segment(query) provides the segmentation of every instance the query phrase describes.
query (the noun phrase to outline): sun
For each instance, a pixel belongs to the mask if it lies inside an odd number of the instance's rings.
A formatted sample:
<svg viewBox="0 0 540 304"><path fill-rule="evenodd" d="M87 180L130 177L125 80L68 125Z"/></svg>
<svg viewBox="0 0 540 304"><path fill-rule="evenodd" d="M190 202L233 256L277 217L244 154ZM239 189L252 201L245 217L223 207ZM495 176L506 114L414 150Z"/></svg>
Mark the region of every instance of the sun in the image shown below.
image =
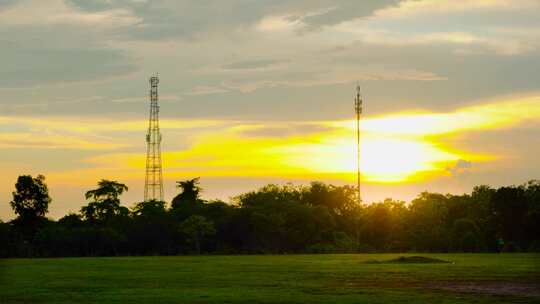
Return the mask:
<svg viewBox="0 0 540 304"><path fill-rule="evenodd" d="M366 181L385 183L392 183L408 181L436 172L445 171L450 164L464 157L458 153L445 150L436 144L426 140L416 139L382 138L365 137L361 141L361 149L360 165L362 178ZM273 150L281 155L280 162L284 165L307 169L313 173L340 175L348 179L354 179L358 162L356 158L356 146L349 136L342 136L332 135L330 136L321 136L317 142L303 143L281 147Z"/></svg>

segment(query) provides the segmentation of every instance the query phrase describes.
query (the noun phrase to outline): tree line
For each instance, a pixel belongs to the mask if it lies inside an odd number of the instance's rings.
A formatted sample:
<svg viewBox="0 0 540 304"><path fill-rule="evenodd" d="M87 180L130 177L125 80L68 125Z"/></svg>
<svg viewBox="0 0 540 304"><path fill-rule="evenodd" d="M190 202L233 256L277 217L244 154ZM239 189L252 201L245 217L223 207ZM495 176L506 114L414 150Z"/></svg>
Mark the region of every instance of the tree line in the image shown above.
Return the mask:
<svg viewBox="0 0 540 304"><path fill-rule="evenodd" d="M144 255L272 253L400 252L484 252L507 251L540 251L540 181L531 181L523 185L494 188L487 186L478 186L469 194L457 195L423 192L409 203L388 199L368 204L357 204L356 189L351 186L336 186L318 182L303 186L270 184L257 190L236 196L230 202L202 200L199 178L177 182L179 193L170 204L160 201L139 202L130 208L121 205L119 195L129 190L127 186L116 181L102 180L98 182L97 188L86 192L87 204L77 213L68 214L56 221L46 217L51 200L44 176L23 175L18 178L10 205L17 217L6 223L0 222L0 257L108 256L123 255Z"/></svg>

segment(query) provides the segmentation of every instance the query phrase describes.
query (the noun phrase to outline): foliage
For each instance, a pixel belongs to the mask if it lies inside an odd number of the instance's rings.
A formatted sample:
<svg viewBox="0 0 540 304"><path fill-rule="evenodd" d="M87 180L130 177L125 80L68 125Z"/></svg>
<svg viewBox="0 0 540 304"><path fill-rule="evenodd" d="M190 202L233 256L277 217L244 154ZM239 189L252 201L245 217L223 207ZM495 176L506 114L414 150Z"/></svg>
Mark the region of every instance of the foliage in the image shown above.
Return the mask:
<svg viewBox="0 0 540 304"><path fill-rule="evenodd" d="M221 201L205 201L200 197L201 189L198 178L178 182L179 194L173 199L170 208L166 202L156 201L138 202L129 209L121 204L120 195L128 190L127 186L115 181L101 180L96 188L85 193L89 203L78 213L69 214L54 222L44 217L49 200L43 177L21 176L17 184L17 202L23 202L17 218L7 223L0 223L0 241L7 246L0 247L0 256L16 257L51 256L148 255L168 255L194 253L294 253L395 252L455 252L538 251L540 246L540 183L535 180L523 185L494 188L483 186L475 187L471 194L455 195L424 192L409 203L390 199L369 204L357 204L353 187L328 185L317 181L306 186L287 185L268 185L256 190L236 196L228 203ZM32 225L28 224L27 218L39 218Z"/></svg>
<svg viewBox="0 0 540 304"><path fill-rule="evenodd" d="M128 208L120 206L120 202L119 197L123 192L128 190L127 186L116 181L102 180L98 182L98 188L93 190L87 191L85 195L86 199L94 199L88 205L81 208L81 213L86 220L90 222L103 222L110 221L116 217L121 216L128 216Z"/></svg>
<svg viewBox="0 0 540 304"><path fill-rule="evenodd" d="M48 191L47 185L45 183L45 178L43 175L39 175L35 178L29 175L23 175L18 177L16 185L15 184L16 191L13 192L13 200L9 203L14 211L23 221L27 219L33 219L45 216L48 211L48 206L51 201Z"/></svg>
<svg viewBox="0 0 540 304"><path fill-rule="evenodd" d="M87 191L85 194L86 199L92 198L96 201L113 200L118 200L118 198L124 191L128 191L128 187L124 184L119 183L115 181L111 181L103 179L98 182L98 188L96 189Z"/></svg>
<svg viewBox="0 0 540 304"><path fill-rule="evenodd" d="M193 205L201 202L199 196L201 189L199 185L201 179L195 178L190 180L180 181L177 182L177 188L181 190L180 194L175 197L172 202L172 207L173 209L181 207L181 205Z"/></svg>
<svg viewBox="0 0 540 304"><path fill-rule="evenodd" d="M5 223L0 220L0 244L3 244L3 246L0 246L0 258L4 258L8 256L9 255L8 246L9 242L10 243L10 228L9 224Z"/></svg>
<svg viewBox="0 0 540 304"><path fill-rule="evenodd" d="M132 213L135 217L142 217L147 218L160 217L165 215L167 211L166 208L166 202L160 201L152 200L150 201L137 203L133 208Z"/></svg>
<svg viewBox="0 0 540 304"><path fill-rule="evenodd" d="M195 251L199 254L201 253L201 242L203 242L206 237L215 234L215 230L214 225L211 221L208 221L205 217L197 215L192 215L181 223L180 224L180 231L187 237L187 241L193 243Z"/></svg>

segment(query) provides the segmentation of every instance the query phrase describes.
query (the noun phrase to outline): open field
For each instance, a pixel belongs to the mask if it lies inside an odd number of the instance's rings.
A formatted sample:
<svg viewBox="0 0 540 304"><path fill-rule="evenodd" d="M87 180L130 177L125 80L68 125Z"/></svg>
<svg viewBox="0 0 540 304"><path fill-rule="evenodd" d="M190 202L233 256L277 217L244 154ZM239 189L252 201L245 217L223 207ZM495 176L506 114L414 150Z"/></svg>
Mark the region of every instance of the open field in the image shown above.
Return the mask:
<svg viewBox="0 0 540 304"><path fill-rule="evenodd" d="M401 256L394 254L348 254L344 255L228 256L129 257L113 258L12 259L0 260L0 303L241 303L540 303L540 254L422 254L422 256L450 261L454 263L417 264L413 263L373 263L372 260L385 261Z"/></svg>

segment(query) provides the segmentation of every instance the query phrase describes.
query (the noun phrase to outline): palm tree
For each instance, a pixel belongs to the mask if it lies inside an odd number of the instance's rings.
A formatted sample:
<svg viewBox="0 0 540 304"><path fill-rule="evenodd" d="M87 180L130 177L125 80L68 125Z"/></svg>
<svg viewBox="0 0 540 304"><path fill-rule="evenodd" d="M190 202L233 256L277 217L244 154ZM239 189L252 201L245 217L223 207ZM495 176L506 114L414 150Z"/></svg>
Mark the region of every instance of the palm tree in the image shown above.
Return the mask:
<svg viewBox="0 0 540 304"><path fill-rule="evenodd" d="M193 179L183 181L179 181L175 182L177 183L176 187L180 189L181 191L180 195L183 200L195 201L198 200L199 195L202 189L201 189L199 185L200 181L200 177L198 177Z"/></svg>
<svg viewBox="0 0 540 304"><path fill-rule="evenodd" d="M201 202L199 195L202 190L199 186L199 182L200 178L195 178L189 180L181 181L177 181L177 188L179 188L181 192L173 199L171 205L172 209L177 209L182 205L186 206L187 205L192 206L196 205Z"/></svg>

